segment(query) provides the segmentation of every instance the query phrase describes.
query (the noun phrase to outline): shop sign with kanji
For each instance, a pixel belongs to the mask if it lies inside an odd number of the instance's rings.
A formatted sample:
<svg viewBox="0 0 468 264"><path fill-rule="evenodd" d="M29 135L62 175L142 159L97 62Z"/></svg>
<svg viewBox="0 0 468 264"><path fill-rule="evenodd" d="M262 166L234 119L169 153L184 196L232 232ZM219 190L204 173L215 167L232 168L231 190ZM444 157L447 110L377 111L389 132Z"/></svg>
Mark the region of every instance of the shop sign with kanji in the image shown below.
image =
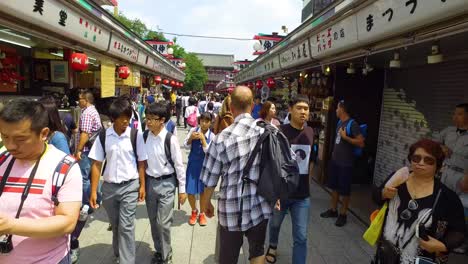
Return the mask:
<svg viewBox="0 0 468 264"><path fill-rule="evenodd" d="M154 61L153 57L147 53L140 50L140 52L138 56L138 59L137 64L141 66L149 69L153 69Z"/></svg>
<svg viewBox="0 0 468 264"><path fill-rule="evenodd" d="M98 49L105 51L107 48L110 36L110 32L108 31L95 21L91 19L86 15L69 8L60 1L52 0L47 1L41 0L23 0L19 1L0 1L0 8L2 11L20 19L27 21L37 26L57 33L84 44L90 45Z"/></svg>
<svg viewBox="0 0 468 264"><path fill-rule="evenodd" d="M331 54L333 54L352 47L357 45L357 37L356 20L356 16L353 15L348 17L341 21L335 24L328 27L324 30L310 36L312 57L314 59L319 59Z"/></svg>
<svg viewBox="0 0 468 264"><path fill-rule="evenodd" d="M275 72L279 70L280 70L279 56L278 55L274 55L274 56L263 63L258 67L263 68L263 74L266 74Z"/></svg>
<svg viewBox="0 0 468 264"><path fill-rule="evenodd" d="M310 60L312 58L310 49L309 40L310 39L305 40L282 52L281 51L280 58L280 64L281 68L286 68L305 63Z"/></svg>
<svg viewBox="0 0 468 264"><path fill-rule="evenodd" d="M467 0L400 0L398 1L378 0L357 13L358 36L361 43L369 43L386 37L405 32L409 30L415 29L425 25L432 24L438 20L442 20L468 11L468 7Z"/></svg>
<svg viewBox="0 0 468 264"><path fill-rule="evenodd" d="M168 52L169 48L175 43L171 42L165 42L149 40L145 42L147 42L150 45L157 51L162 55L166 57L170 57L170 55Z"/></svg>
<svg viewBox="0 0 468 264"><path fill-rule="evenodd" d="M129 43L129 41L125 40L124 39L117 36L117 34L113 34L111 40L110 46L109 48L109 52L117 56L125 59L129 61L136 62L138 58L138 55L139 51L136 47Z"/></svg>

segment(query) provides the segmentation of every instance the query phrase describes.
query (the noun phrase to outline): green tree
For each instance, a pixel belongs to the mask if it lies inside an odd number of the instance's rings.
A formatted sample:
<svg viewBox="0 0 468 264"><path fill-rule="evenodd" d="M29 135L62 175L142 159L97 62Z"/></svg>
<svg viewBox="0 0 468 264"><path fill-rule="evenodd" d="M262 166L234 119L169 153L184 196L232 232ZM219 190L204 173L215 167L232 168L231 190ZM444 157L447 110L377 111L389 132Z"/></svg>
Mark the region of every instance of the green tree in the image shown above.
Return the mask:
<svg viewBox="0 0 468 264"><path fill-rule="evenodd" d="M168 41L165 37L163 33L151 30L149 30L144 39L151 40L155 39L161 41Z"/></svg>
<svg viewBox="0 0 468 264"><path fill-rule="evenodd" d="M185 61L187 65L185 72L186 76L184 90L193 91L199 91L203 90L204 86L208 79L208 76L206 71L201 60L193 53L187 53L185 57Z"/></svg>

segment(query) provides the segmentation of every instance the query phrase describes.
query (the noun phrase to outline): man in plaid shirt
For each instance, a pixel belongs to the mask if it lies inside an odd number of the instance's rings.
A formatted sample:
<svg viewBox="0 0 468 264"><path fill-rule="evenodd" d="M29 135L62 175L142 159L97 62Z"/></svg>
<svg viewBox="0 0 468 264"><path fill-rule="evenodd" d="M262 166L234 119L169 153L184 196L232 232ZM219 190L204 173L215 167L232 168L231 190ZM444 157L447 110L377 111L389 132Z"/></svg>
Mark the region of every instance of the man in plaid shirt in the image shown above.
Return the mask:
<svg viewBox="0 0 468 264"><path fill-rule="evenodd" d="M242 194L242 172L248 160L264 129L257 126L255 121L250 114L253 106L253 94L249 88L241 86L235 89L231 96L231 110L235 118L234 123L217 135L211 144L205 158L200 178L205 185L205 194L202 198L202 209L208 217L214 216L214 208L210 201L220 177L222 178L218 203L218 207L220 230L220 258L225 264L237 263L244 234L249 240L249 255L250 263L264 263L264 245L268 220L272 214L272 206L262 197L256 194L256 184L246 183ZM256 158L253 164L248 177L254 181L258 181L260 169L260 158ZM240 202L243 198L242 210Z"/></svg>
<svg viewBox="0 0 468 264"><path fill-rule="evenodd" d="M90 137L94 134L99 132L102 126L100 117L98 112L93 104L94 102L94 95L89 91L80 93L79 98L79 105L81 109L81 114L79 122L79 142L74 156L79 160L79 164L83 179L83 196L82 205L89 205L90 189L90 179L91 161L88 157L91 146L88 142ZM79 243L78 239L81 232L85 225L86 221L78 221L78 222L71 236L71 258L73 263L77 262L79 255Z"/></svg>

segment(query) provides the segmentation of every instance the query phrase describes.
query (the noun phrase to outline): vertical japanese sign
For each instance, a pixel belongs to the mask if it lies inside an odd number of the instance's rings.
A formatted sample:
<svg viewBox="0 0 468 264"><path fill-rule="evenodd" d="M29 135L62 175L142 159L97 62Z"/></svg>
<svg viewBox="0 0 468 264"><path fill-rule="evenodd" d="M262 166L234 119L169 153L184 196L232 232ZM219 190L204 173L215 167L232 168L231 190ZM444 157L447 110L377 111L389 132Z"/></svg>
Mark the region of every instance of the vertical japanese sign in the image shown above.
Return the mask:
<svg viewBox="0 0 468 264"><path fill-rule="evenodd" d="M101 74L100 78L101 82L101 96L102 98L111 97L115 96L115 84L116 86L115 77L115 63L103 61L101 63Z"/></svg>
<svg viewBox="0 0 468 264"><path fill-rule="evenodd" d="M437 21L461 14L468 10L467 0L410 0L392 1L378 0L357 13L358 34L360 42L371 42L382 38L411 30L425 25L432 24Z"/></svg>
<svg viewBox="0 0 468 264"><path fill-rule="evenodd" d="M339 52L346 49L349 49L357 45L357 39L356 16L352 15L337 23L333 25L326 28L326 29L311 36L311 46L312 58L319 59L324 57L330 54Z"/></svg>

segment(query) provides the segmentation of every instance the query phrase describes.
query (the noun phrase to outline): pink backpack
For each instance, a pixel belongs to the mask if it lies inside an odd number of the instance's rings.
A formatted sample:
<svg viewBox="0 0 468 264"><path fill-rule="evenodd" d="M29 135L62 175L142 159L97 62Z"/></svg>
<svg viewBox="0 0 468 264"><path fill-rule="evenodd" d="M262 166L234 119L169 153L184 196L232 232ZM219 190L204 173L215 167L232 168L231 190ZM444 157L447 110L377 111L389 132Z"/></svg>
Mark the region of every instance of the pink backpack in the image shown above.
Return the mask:
<svg viewBox="0 0 468 264"><path fill-rule="evenodd" d="M198 124L197 119L197 115L198 109L195 108L194 112L193 112L189 115L187 119L187 123L192 127L197 127Z"/></svg>

